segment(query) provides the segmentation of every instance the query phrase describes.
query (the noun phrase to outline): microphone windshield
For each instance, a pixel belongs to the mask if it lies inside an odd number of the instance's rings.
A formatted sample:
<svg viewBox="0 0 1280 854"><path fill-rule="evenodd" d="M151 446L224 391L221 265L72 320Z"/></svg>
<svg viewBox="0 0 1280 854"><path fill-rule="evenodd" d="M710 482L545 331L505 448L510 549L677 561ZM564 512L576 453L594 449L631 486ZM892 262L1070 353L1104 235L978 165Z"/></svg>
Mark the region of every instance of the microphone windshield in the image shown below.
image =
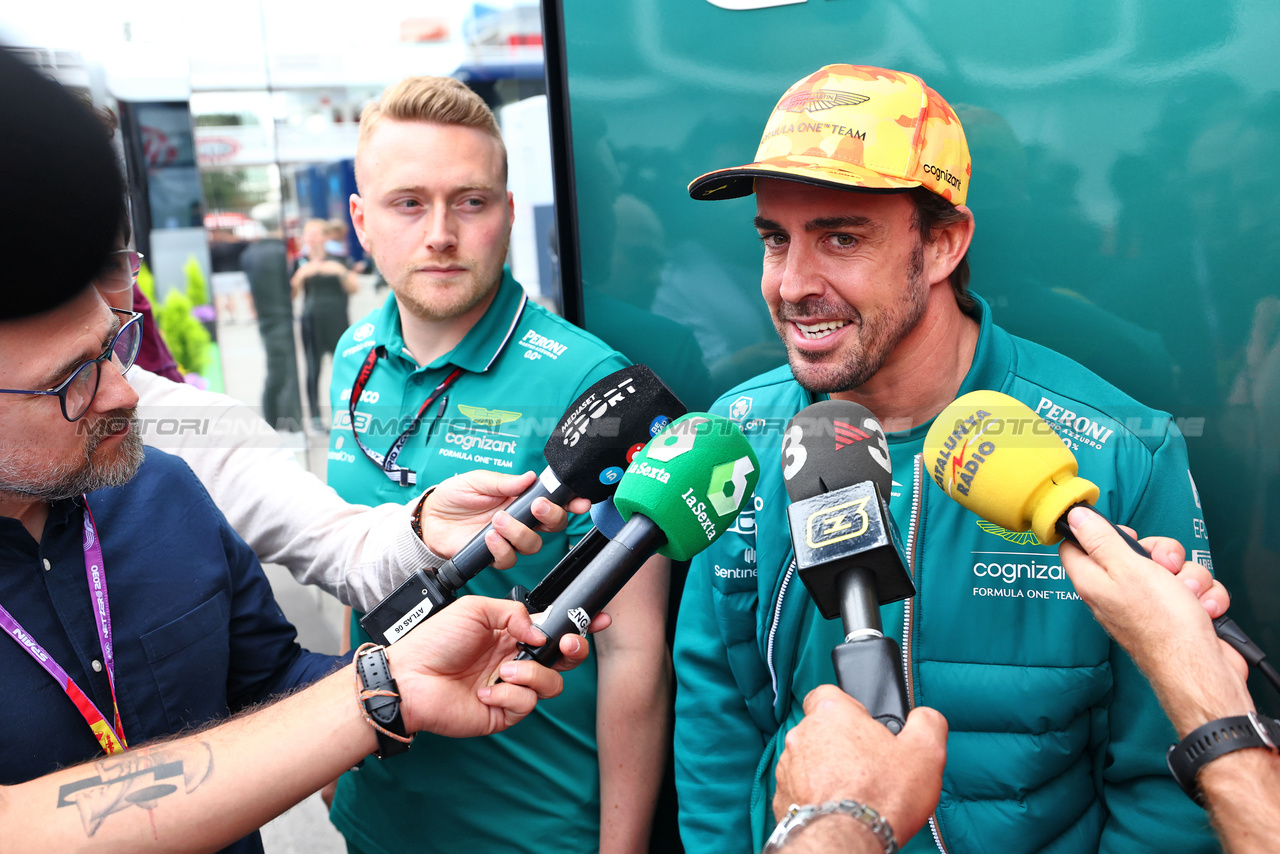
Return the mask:
<svg viewBox="0 0 1280 854"><path fill-rule="evenodd" d="M869 409L853 402L833 399L813 404L800 411L791 420L784 435L782 454L783 473L788 494L793 502L867 481L875 483L886 498L890 493L892 469L883 428Z"/></svg>
<svg viewBox="0 0 1280 854"><path fill-rule="evenodd" d="M759 465L753 449L737 425L727 419L706 413L691 413L675 420L632 459L613 499L624 519L638 513L652 521L668 540L657 552L675 560L686 560L709 546L730 526L753 493L759 474Z"/></svg>
<svg viewBox="0 0 1280 854"><path fill-rule="evenodd" d="M1053 545L1062 539L1053 526L1076 502L1096 503L1100 491L1095 484L1077 475L1078 463L1049 424L1019 400L996 391L978 390L958 398L937 416L924 441L924 461L935 483L954 500L981 517L1011 531L1032 531L1043 544Z"/></svg>
<svg viewBox="0 0 1280 854"><path fill-rule="evenodd" d="M558 479L576 495L588 498L594 505L614 493L631 457L665 426L688 411L670 389L645 365L636 365L613 373L595 383L569 407L543 449L547 463Z"/></svg>

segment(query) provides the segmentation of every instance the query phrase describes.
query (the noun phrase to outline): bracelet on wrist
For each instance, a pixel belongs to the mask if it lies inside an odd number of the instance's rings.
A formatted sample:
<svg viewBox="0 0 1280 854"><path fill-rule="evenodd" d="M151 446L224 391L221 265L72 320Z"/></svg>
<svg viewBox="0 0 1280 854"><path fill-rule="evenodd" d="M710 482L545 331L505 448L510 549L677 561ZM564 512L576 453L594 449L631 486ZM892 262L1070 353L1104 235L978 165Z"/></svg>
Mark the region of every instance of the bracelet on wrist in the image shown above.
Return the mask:
<svg viewBox="0 0 1280 854"><path fill-rule="evenodd" d="M1205 806L1204 795L1197 782L1197 774L1209 762L1238 750L1253 748L1263 748L1280 755L1280 721L1258 715L1254 710L1244 715L1227 717L1206 723L1191 732L1177 744L1170 746L1166 754L1167 765L1176 782L1198 805Z"/></svg>
<svg viewBox="0 0 1280 854"><path fill-rule="evenodd" d="M379 760L407 751L414 738L406 733L400 706L400 697L397 684L391 676L384 647L373 643L364 643L357 649L355 655L356 687L357 700L363 717L375 730L378 746L374 754Z"/></svg>
<svg viewBox="0 0 1280 854"><path fill-rule="evenodd" d="M411 529L420 541L423 535L421 524L421 516L427 499L436 487L433 485L426 490L420 498L411 517Z"/></svg>
<svg viewBox="0 0 1280 854"><path fill-rule="evenodd" d="M856 801L846 799L802 806L793 803L766 842L762 854L772 854L781 850L791 836L818 817L838 813L848 815L873 834L882 846L884 854L897 854L899 847L889 822L872 808Z"/></svg>

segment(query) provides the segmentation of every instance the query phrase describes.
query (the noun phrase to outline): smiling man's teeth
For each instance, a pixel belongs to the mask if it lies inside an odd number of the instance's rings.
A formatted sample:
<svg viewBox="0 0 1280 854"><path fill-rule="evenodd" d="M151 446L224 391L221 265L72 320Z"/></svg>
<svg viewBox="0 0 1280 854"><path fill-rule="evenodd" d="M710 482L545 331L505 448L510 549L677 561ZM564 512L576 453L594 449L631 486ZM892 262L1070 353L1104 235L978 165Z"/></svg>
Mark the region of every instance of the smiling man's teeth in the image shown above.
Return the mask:
<svg viewBox="0 0 1280 854"><path fill-rule="evenodd" d="M846 320L838 320L809 325L795 322L795 326L810 340L822 338L834 331L846 325L850 321Z"/></svg>

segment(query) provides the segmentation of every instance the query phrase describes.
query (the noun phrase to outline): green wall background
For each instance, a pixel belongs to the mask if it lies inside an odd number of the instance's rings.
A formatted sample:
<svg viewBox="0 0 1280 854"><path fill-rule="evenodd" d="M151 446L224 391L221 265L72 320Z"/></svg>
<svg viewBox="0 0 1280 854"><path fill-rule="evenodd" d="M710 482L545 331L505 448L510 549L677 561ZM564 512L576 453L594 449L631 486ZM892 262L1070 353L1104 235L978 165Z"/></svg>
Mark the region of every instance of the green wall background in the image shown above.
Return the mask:
<svg viewBox="0 0 1280 854"><path fill-rule="evenodd" d="M633 358L654 368L695 409L705 408L721 391L784 360L758 290L760 247L751 223L754 201L695 203L684 192L688 181L708 170L750 161L769 111L788 85L821 65L837 62L877 65L916 73L958 108L975 161L969 203L976 217L972 288L991 302L998 323L1080 361L1135 397L1173 414L1185 433L1210 535L1216 572L1233 593L1232 615L1265 649L1280 657L1280 230L1273 212L1280 156L1280 5L1271 0L1079 0L1069 3L819 0L738 12L701 0L561 0L585 326ZM1249 680L1257 701L1275 715L1280 697L1257 675Z"/></svg>

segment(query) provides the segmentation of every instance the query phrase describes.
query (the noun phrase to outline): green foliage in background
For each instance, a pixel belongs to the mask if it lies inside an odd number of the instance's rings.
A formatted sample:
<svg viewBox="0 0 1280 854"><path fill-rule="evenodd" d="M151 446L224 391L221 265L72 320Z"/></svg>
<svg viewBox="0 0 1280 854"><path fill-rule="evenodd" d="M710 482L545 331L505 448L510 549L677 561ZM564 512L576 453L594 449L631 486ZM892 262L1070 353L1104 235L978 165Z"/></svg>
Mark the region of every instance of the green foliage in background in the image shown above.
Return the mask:
<svg viewBox="0 0 1280 854"><path fill-rule="evenodd" d="M154 310L159 328L183 373L203 374L207 365L211 340L210 335L201 322L192 315L193 302L186 294L176 288L169 291L162 305Z"/></svg>
<svg viewBox="0 0 1280 854"><path fill-rule="evenodd" d="M185 288L171 288L162 302L157 300L154 276L144 263L138 277L139 288L151 303L157 327L183 373L203 374L208 366L212 338L207 329L192 313L193 307L209 302L208 288L203 273L195 257L190 257L184 267L186 279Z"/></svg>
<svg viewBox="0 0 1280 854"><path fill-rule="evenodd" d="M202 270L195 257L189 256L183 268L186 279L186 294L193 307L210 303L208 287Z"/></svg>

